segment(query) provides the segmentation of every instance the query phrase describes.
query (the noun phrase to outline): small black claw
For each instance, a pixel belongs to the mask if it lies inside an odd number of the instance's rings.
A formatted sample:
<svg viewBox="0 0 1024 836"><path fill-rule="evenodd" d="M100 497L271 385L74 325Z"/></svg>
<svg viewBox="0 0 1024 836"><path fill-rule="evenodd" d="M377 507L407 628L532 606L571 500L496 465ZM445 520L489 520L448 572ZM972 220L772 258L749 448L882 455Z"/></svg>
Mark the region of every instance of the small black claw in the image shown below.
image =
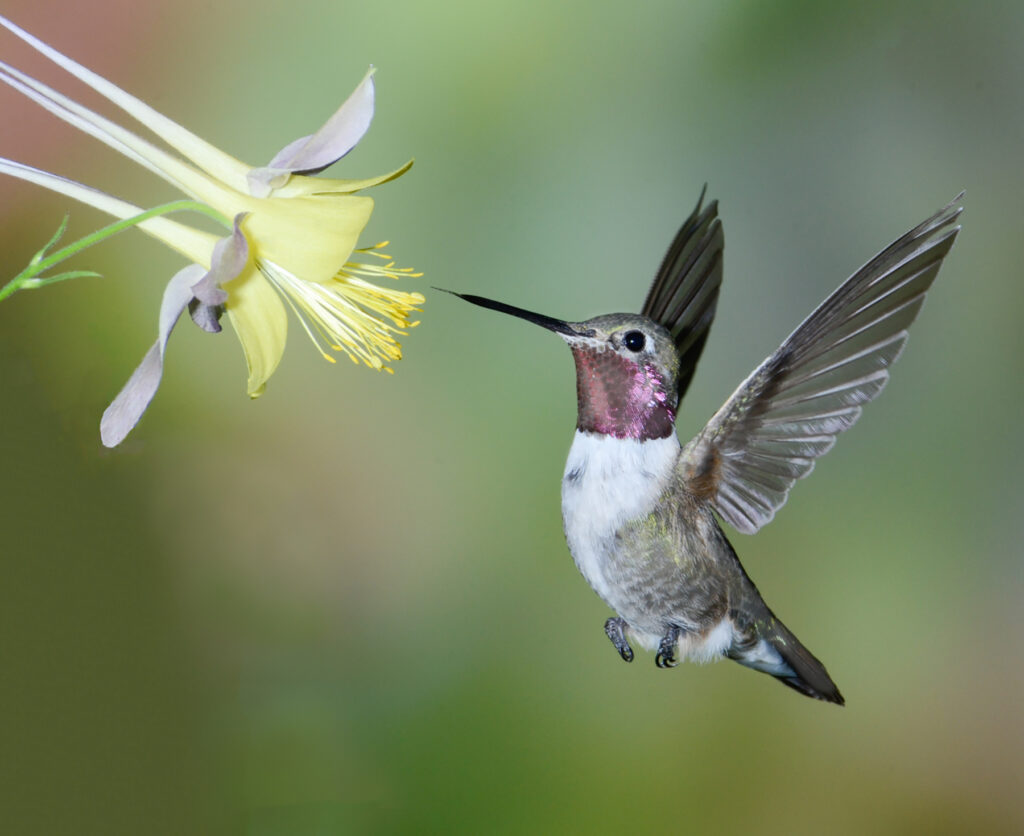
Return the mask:
<svg viewBox="0 0 1024 836"><path fill-rule="evenodd" d="M605 632L624 661L628 662L632 662L634 657L634 653L625 636L625 631L628 626L624 619L617 617L612 617L607 620L605 624Z"/></svg>
<svg viewBox="0 0 1024 836"><path fill-rule="evenodd" d="M681 633L680 627L672 626L661 640L655 662L658 668L671 668L678 665L678 661L676 655L677 646Z"/></svg>

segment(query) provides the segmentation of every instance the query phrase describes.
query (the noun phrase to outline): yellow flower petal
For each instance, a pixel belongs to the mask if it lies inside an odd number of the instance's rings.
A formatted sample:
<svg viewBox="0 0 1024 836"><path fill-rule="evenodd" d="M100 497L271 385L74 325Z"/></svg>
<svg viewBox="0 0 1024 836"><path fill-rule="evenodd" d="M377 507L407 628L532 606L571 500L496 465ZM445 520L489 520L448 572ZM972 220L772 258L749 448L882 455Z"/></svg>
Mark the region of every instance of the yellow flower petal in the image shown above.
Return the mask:
<svg viewBox="0 0 1024 836"><path fill-rule="evenodd" d="M273 197L293 197L307 195L349 194L379 185L398 178L404 174L413 166L414 160L410 160L402 166L381 176L362 179L336 179L298 175L292 175L288 183L273 192Z"/></svg>
<svg viewBox="0 0 1024 836"><path fill-rule="evenodd" d="M241 200L237 210L215 207L229 216L241 211L252 212L242 226L255 249L254 257L259 261L271 261L307 281L321 283L331 280L356 247L358 239L369 219L374 205L372 198L352 195L334 195L323 197L299 197L286 200L275 198Z"/></svg>
<svg viewBox="0 0 1024 836"><path fill-rule="evenodd" d="M287 332L287 318L284 306L272 286L259 272L254 265L250 265L243 273L223 287L229 294L226 310L244 352L249 372L247 390L250 397L255 398L263 394L266 382L276 369L283 354Z"/></svg>

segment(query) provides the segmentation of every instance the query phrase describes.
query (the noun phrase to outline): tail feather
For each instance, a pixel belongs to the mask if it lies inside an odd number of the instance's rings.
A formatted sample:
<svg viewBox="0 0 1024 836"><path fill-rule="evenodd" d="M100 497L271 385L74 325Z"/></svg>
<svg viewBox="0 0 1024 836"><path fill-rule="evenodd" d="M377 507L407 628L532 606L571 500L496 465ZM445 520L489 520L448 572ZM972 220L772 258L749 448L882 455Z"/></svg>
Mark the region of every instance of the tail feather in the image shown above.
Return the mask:
<svg viewBox="0 0 1024 836"><path fill-rule="evenodd" d="M845 705L845 700L822 663L801 644L792 633L782 625L777 625L782 629L778 632L784 635L784 640L775 639L773 645L785 661L794 672L794 676L777 676L776 678L784 684L808 696L839 705Z"/></svg>
<svg viewBox="0 0 1024 836"><path fill-rule="evenodd" d="M763 626L746 641L734 643L728 655L740 663L773 676L787 686L807 696L839 705L845 705L844 699L822 663L802 645L798 639L778 620L772 616L767 626Z"/></svg>

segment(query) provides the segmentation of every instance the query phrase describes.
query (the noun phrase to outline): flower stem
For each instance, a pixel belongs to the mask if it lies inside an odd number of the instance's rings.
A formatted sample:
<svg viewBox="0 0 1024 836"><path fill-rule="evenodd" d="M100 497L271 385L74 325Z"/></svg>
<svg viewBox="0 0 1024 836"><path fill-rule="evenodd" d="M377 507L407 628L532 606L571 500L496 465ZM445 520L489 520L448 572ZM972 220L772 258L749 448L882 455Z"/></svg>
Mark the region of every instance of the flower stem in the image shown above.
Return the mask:
<svg viewBox="0 0 1024 836"><path fill-rule="evenodd" d="M69 271L43 278L42 273L82 251L151 218L179 211L194 211L206 215L230 231L233 223L207 204L189 200L177 200L145 211L132 217L114 222L47 256L47 250L58 242L65 231L68 219L66 215L56 232L43 248L39 250L23 270L0 289L0 302L20 290L35 289L64 280L87 276L100 276L92 271Z"/></svg>

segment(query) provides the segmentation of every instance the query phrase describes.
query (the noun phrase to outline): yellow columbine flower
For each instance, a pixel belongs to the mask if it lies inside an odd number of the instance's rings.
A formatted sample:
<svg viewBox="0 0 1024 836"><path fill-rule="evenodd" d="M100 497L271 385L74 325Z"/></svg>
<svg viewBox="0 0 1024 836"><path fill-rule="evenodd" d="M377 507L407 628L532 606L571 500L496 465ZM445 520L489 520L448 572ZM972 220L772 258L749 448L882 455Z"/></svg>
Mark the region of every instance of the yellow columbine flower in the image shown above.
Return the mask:
<svg viewBox="0 0 1024 836"><path fill-rule="evenodd" d="M157 352L162 370L163 347L177 317L194 298L213 311L217 287L225 291L223 305L245 352L249 372L248 391L253 398L260 395L283 354L287 329L286 304L291 307L323 356L333 361L327 350L342 351L353 360L381 370L401 356L398 340L425 297L374 285L367 278L395 279L414 275L408 268L398 268L380 250L386 243L356 250L357 241L372 213L373 199L355 193L401 176L412 163L379 177L357 181L311 177L349 152L367 131L375 109L372 69L346 101L317 132L294 141L281 150L266 167L252 167L238 161L0 16L0 24L143 124L182 155L183 160L0 61L0 79L62 119L93 136L235 222L235 233L223 239L163 217L150 218L138 226L197 264L182 280L179 273L165 291L158 341L147 358ZM38 183L120 218L130 218L144 211L139 207L70 180L0 158L0 171ZM142 388L130 381L118 400L135 404L103 438L110 447L119 442L138 419L155 390L150 374ZM218 243L232 255L217 260ZM139 394L149 394L139 410ZM206 299L195 290L206 288Z"/></svg>

